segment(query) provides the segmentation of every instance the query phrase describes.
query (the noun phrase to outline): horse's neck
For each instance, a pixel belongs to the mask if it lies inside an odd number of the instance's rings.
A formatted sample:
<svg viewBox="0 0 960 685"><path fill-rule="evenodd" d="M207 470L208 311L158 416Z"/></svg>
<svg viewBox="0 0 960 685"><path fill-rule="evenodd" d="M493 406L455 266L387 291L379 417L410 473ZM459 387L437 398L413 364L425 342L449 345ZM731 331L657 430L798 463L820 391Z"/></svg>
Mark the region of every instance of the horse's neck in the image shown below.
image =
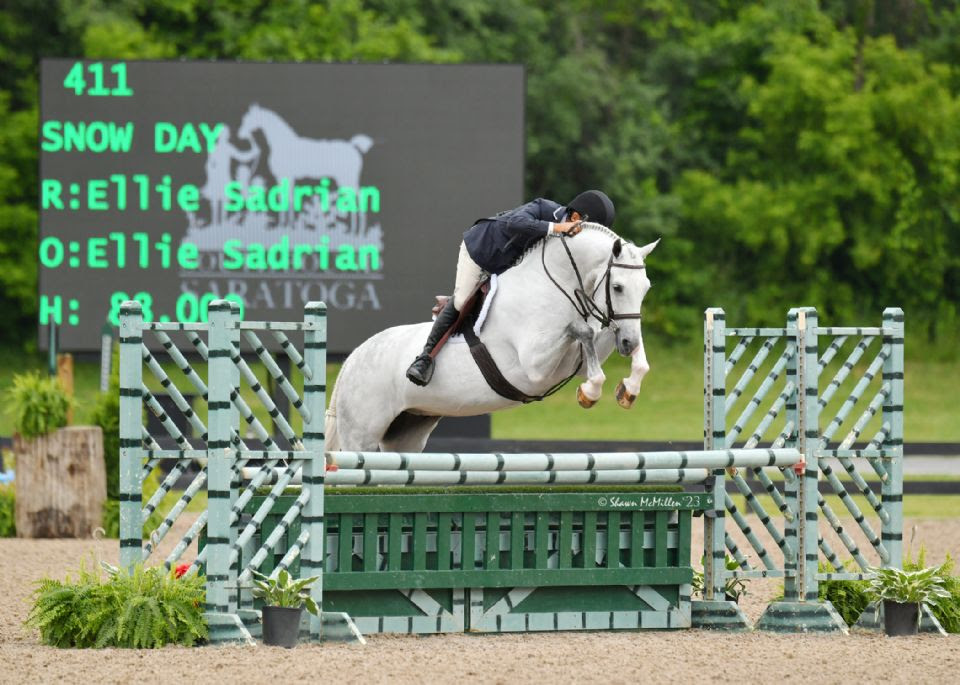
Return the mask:
<svg viewBox="0 0 960 685"><path fill-rule="evenodd" d="M497 296L506 306L500 307L514 315L521 310L530 313L543 312L552 327L563 328L579 316L569 298L576 300L575 291L582 286L590 297L604 273L612 242L610 237L595 231L585 231L572 239L566 239L573 262L565 249L560 238L547 238L545 244L538 243L520 262L501 276L502 294Z"/></svg>
<svg viewBox="0 0 960 685"><path fill-rule="evenodd" d="M586 230L573 238L547 238L544 246L538 246L538 252L545 249L545 253L541 255L528 254L524 261L531 271L540 271L543 279L562 297L559 287L550 281L544 272L544 262L550 275L571 296L576 288L583 287L588 296L592 294L595 287L604 273L612 242L609 236L594 230ZM569 250L565 249L564 242Z"/></svg>
<svg viewBox="0 0 960 685"><path fill-rule="evenodd" d="M263 131L265 136L269 138L278 136L291 136L295 134L288 124L275 113L269 110L261 109L255 119L255 124Z"/></svg>
<svg viewBox="0 0 960 685"><path fill-rule="evenodd" d="M581 346L571 335L572 327L583 328L584 322L575 291L582 286L560 239L550 237L545 244L538 244L515 266L502 274L500 289L484 330L488 337L488 346L507 377L514 379L529 391L542 392L572 373L577 367ZM565 240L573 256L587 297L591 296L605 270L612 242L609 236L599 232L585 230L575 238ZM594 319L585 324L594 327Z"/></svg>

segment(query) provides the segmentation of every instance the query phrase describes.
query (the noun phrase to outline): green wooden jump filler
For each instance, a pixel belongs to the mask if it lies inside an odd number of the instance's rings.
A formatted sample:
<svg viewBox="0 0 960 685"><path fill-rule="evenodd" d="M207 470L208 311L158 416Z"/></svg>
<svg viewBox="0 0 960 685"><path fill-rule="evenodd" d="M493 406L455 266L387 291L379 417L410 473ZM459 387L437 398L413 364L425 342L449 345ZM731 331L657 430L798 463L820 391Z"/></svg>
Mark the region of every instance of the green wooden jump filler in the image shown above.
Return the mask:
<svg viewBox="0 0 960 685"><path fill-rule="evenodd" d="M309 303L301 322L243 322L229 301L211 303L208 323L146 323L136 301L121 306L121 563L191 563L190 572L205 573L211 642L250 641L259 634L259 616L250 594L252 571L322 577L311 590L323 613L304 621L303 634L311 639L358 639L376 632L414 633L751 627L735 603L724 598L724 586L733 578L783 578L784 599L770 605L755 627L770 631L847 631L831 604L818 601L818 583L829 578L866 578L872 566L902 566L903 317L900 309L886 309L879 328L828 328L819 326L815 309L791 309L784 328L726 328L723 310L707 309L704 330L704 450L683 452L558 454L409 454L324 451L326 311L322 303ZM694 515L703 517L704 598L692 599L691 533ZM167 435L153 436L142 423L144 405L157 416ZM160 526L144 536L144 521L173 498ZM264 387L268 382L290 402L286 416ZM877 493L856 465L866 463L881 483ZM160 388L180 415L171 418L156 397ZM189 502L205 491L206 509L188 513ZM284 356L299 378L288 378L277 361ZM752 521L736 505L729 492L742 495ZM867 611L862 624L877 627L877 611ZM835 509L839 504L854 523L844 525ZM147 477L159 485L144 502ZM184 354L173 337L183 338L192 351ZM871 439L855 448L865 430Z"/></svg>

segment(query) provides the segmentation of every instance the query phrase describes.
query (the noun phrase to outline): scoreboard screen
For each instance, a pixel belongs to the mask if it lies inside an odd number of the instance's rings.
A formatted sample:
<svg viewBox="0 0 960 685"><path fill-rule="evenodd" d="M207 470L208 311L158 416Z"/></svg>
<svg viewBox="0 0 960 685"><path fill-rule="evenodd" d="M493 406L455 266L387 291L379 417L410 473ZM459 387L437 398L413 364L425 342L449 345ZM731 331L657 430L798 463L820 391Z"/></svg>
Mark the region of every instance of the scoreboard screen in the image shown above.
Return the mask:
<svg viewBox="0 0 960 685"><path fill-rule="evenodd" d="M41 66L39 293L39 343L47 346L46 328L52 321L60 326L60 348L71 351L99 350L103 322L117 323L120 302L138 299L148 320L193 322L205 320L208 302L222 297L238 302L246 320L300 320L306 301L325 301L330 316L329 351L343 355L376 331L397 324L428 320L434 294L451 292L460 236L475 220L522 203L524 152L524 72L519 65L441 65L111 61L44 59Z"/></svg>

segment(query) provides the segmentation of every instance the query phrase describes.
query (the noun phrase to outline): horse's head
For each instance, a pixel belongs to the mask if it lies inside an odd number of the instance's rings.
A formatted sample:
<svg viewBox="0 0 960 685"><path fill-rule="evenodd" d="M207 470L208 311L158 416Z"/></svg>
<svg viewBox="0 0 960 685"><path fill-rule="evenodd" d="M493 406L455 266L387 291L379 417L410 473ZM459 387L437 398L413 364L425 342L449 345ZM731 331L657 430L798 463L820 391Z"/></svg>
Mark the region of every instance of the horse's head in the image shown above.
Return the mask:
<svg viewBox="0 0 960 685"><path fill-rule="evenodd" d="M632 356L641 342L641 309L643 300L651 285L646 270L645 259L656 246L659 240L641 247L617 239L613 242L605 276L595 297L598 304L603 307L615 332L617 350L624 356Z"/></svg>
<svg viewBox="0 0 960 685"><path fill-rule="evenodd" d="M238 138L245 139L251 139L253 132L258 126L262 107L254 103L248 109L241 120L241 124L237 132Z"/></svg>

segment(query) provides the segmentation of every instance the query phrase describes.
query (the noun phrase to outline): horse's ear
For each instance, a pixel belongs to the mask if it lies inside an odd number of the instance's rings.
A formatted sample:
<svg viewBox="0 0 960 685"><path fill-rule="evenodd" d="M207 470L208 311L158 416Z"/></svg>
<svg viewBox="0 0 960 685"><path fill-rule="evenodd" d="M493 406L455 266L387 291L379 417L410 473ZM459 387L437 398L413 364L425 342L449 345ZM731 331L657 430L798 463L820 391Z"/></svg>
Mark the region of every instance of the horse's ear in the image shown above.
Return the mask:
<svg viewBox="0 0 960 685"><path fill-rule="evenodd" d="M622 240L618 238L613 245L612 252L614 257L619 257L622 251Z"/></svg>
<svg viewBox="0 0 960 685"><path fill-rule="evenodd" d="M657 240L653 242L643 246L639 250L641 259L645 259L653 249L657 246L661 239L657 239Z"/></svg>

